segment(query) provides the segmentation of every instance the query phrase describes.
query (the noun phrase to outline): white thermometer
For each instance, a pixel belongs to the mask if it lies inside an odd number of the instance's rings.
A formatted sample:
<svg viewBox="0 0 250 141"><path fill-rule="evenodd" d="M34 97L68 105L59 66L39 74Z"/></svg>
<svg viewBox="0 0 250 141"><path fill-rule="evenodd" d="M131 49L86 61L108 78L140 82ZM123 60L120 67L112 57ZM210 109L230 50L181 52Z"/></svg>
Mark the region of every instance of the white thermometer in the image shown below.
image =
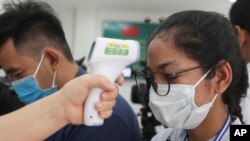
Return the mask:
<svg viewBox="0 0 250 141"><path fill-rule="evenodd" d="M105 76L113 83L114 83L121 73L124 68L132 63L133 63L139 60L140 56L140 47L139 42L132 40L125 40L108 38L98 37L93 44L89 53L88 58L88 66L90 67L92 75L93 74L100 74ZM100 99L99 97L103 90L98 88L94 88L96 89L91 90L89 95L85 103L84 110L84 124L88 126L99 126L103 124L103 119L99 117L99 116L95 109L95 105Z"/></svg>

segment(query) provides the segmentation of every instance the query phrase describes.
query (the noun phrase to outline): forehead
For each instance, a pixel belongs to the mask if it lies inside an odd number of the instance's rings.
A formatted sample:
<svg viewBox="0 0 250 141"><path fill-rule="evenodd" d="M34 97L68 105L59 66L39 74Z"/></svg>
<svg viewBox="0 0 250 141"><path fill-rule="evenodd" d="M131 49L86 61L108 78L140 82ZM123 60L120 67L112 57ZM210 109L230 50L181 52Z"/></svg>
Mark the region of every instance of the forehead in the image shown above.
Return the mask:
<svg viewBox="0 0 250 141"><path fill-rule="evenodd" d="M183 51L176 47L176 46L173 39L169 38L168 39L154 38L150 43L148 47L148 53L147 62L147 66L151 69L155 69L163 64L165 64L168 62L169 66L173 67L180 66L184 68L191 67L189 66L194 66L198 63L188 57Z"/></svg>
<svg viewBox="0 0 250 141"><path fill-rule="evenodd" d="M18 68L22 68L31 66L35 63L36 64L37 62L32 57L18 53L15 48L12 40L10 39L9 39L1 46L0 51L0 66L6 71L8 69L12 67Z"/></svg>

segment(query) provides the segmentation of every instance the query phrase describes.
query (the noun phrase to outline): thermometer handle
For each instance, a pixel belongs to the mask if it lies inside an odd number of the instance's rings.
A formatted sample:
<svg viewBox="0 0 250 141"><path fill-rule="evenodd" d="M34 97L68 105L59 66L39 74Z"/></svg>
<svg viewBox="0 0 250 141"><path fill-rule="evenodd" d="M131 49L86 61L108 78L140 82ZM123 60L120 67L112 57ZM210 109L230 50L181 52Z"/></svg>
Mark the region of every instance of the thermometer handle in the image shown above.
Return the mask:
<svg viewBox="0 0 250 141"><path fill-rule="evenodd" d="M103 91L103 90L99 88L96 88L91 90L85 103L84 110L84 124L88 126L98 126L102 125L104 121L103 120L103 119L99 117L98 113L95 108L95 104L99 101L100 101L100 95Z"/></svg>

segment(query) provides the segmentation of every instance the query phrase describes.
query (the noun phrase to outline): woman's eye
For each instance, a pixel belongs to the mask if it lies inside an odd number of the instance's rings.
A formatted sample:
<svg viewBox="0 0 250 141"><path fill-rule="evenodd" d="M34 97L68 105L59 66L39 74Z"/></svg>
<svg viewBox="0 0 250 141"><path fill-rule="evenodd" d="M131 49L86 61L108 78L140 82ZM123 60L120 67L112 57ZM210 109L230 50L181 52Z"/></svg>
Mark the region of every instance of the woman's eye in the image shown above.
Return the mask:
<svg viewBox="0 0 250 141"><path fill-rule="evenodd" d="M170 80L172 80L178 78L178 76L176 75L170 75L168 76Z"/></svg>
<svg viewBox="0 0 250 141"><path fill-rule="evenodd" d="M172 83L173 83L177 80L178 76L179 75L169 75L165 77L169 77L168 78L171 84Z"/></svg>

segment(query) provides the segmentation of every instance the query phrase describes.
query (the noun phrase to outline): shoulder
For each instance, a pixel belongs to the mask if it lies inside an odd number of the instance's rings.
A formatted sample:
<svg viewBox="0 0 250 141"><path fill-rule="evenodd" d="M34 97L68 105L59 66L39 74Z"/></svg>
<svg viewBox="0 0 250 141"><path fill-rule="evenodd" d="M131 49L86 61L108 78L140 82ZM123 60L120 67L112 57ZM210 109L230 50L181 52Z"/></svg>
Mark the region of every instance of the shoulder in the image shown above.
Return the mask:
<svg viewBox="0 0 250 141"><path fill-rule="evenodd" d="M137 122L137 117L135 113L131 107L121 95L117 95L119 96L116 99L116 104L113 109L113 115L110 117L114 116L119 119L125 124L129 126L131 125L131 121L133 124L134 122L137 123L138 121Z"/></svg>
<svg viewBox="0 0 250 141"><path fill-rule="evenodd" d="M106 123L108 127L112 126L116 133L118 132L122 135L125 135L130 136L135 139L131 139L134 140L137 138L136 140L140 138L141 138L141 134L137 116L136 115L134 111L124 98L120 95L119 94L116 100L116 104L114 108L113 109L113 113L111 117L106 120Z"/></svg>

